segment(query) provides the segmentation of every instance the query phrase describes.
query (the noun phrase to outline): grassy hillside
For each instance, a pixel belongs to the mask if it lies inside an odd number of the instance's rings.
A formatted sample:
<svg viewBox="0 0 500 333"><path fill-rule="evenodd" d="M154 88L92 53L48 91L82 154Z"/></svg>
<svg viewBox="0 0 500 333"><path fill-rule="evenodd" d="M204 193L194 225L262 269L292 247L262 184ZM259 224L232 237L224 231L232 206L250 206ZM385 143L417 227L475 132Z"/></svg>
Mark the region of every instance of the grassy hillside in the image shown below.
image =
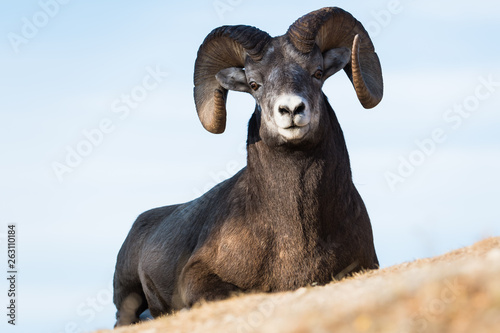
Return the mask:
<svg viewBox="0 0 500 333"><path fill-rule="evenodd" d="M369 272L323 286L303 288L288 293L240 295L224 301L202 304L190 310L184 310L175 314L141 324L118 329L113 333L198 332L233 332L237 333L256 332L385 332L442 332L500 332L500 237L483 240L473 245L433 258L419 260Z"/></svg>

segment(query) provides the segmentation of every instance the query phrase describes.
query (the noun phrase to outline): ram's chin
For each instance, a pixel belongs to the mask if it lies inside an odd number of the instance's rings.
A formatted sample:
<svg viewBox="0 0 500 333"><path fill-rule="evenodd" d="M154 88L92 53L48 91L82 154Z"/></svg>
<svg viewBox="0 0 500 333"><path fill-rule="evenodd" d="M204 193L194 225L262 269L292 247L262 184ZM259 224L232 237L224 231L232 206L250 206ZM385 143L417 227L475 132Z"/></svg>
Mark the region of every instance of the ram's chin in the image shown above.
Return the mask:
<svg viewBox="0 0 500 333"><path fill-rule="evenodd" d="M278 128L278 133L288 142L297 142L303 140L309 132L309 123L308 125L300 127L294 126L295 127L283 128Z"/></svg>

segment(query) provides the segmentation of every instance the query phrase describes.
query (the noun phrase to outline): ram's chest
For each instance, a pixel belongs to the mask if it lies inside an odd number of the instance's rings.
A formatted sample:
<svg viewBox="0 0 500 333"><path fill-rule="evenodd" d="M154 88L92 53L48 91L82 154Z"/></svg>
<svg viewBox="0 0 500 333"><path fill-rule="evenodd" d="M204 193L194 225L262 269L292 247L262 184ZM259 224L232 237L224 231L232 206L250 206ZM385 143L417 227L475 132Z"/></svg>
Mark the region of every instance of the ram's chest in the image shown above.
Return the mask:
<svg viewBox="0 0 500 333"><path fill-rule="evenodd" d="M295 237L291 238L284 234L277 242L274 253L268 262L269 276L272 289L277 291L294 289L316 283L322 284L330 281L334 267L335 261L333 256L324 251L317 243L315 239L306 239Z"/></svg>
<svg viewBox="0 0 500 333"><path fill-rule="evenodd" d="M271 247L270 240L266 237L262 235L257 235L251 230L244 228L239 228L235 229L225 230L217 237L215 256L211 258L214 271L222 280L236 285L242 289L255 289L262 279L262 272L265 267L266 255L269 251Z"/></svg>
<svg viewBox="0 0 500 333"><path fill-rule="evenodd" d="M293 289L315 283L326 283L331 279L334 268L334 258L329 251L323 251L319 245L304 239L285 234L278 235L268 232L252 232L248 230L228 233L219 238L217 253L214 261L216 273L225 281L232 283L245 290L277 291Z"/></svg>

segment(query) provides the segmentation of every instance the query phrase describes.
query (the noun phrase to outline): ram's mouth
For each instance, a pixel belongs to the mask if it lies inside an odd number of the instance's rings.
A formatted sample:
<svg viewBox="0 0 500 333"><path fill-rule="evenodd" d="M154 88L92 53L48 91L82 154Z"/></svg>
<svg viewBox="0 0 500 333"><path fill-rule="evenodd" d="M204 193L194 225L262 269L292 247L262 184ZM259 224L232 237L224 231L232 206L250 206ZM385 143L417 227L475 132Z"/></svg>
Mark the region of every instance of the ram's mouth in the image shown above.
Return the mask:
<svg viewBox="0 0 500 333"><path fill-rule="evenodd" d="M308 125L302 126L293 125L286 128L278 128L278 131L280 135L284 137L287 141L294 141L303 139L309 131L310 126L307 124Z"/></svg>

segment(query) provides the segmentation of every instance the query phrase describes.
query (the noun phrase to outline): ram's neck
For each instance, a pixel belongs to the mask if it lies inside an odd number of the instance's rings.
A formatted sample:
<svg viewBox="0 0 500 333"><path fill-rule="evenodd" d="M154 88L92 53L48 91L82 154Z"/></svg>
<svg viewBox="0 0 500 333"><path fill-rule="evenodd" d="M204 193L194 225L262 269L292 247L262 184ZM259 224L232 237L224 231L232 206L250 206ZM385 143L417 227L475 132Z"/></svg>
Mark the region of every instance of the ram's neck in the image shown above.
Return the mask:
<svg viewBox="0 0 500 333"><path fill-rule="evenodd" d="M252 182L248 187L249 200L248 209L255 209L257 215L264 216L271 223L289 228L294 226L316 230L333 227L336 218L342 219L343 212L347 212L353 189L349 160L342 132L333 111L329 105L328 115L330 124L325 137L318 145L311 149L303 150L298 150L282 147L269 147L261 140L255 140L255 124L250 123L249 130L249 136L247 170L247 181Z"/></svg>

